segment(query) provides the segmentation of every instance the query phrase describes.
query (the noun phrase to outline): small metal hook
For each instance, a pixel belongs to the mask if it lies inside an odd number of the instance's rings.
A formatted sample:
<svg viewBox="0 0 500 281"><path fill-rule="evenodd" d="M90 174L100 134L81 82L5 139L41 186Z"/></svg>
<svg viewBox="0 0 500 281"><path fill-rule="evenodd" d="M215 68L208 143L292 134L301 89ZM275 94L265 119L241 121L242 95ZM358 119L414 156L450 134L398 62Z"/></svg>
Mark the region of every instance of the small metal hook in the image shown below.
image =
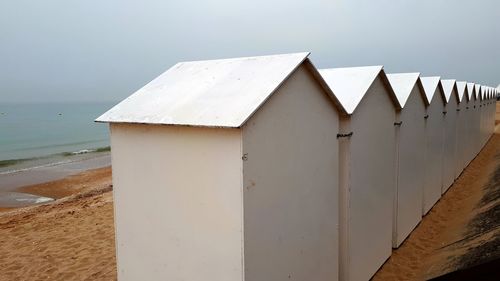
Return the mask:
<svg viewBox="0 0 500 281"><path fill-rule="evenodd" d="M337 138L347 137L351 137L353 134L353 132L349 132L351 133L343 134L337 134Z"/></svg>

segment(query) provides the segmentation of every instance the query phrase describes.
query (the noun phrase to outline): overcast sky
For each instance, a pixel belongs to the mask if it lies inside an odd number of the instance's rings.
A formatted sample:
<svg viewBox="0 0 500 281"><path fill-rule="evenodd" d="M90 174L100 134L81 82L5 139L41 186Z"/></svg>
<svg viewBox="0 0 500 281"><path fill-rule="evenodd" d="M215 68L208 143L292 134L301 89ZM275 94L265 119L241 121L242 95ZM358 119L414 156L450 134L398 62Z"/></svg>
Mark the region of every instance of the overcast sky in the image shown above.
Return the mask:
<svg viewBox="0 0 500 281"><path fill-rule="evenodd" d="M313 1L273 0L162 1L140 0L133 1L121 0L18 0L12 1L2 0L0 4L0 101L18 102L61 101L117 101L123 99L179 61L223 58L307 51L312 52L311 59L319 68L383 64L387 72L420 72L424 75L437 75L496 86L500 83L500 1L496 0L344 0Z"/></svg>

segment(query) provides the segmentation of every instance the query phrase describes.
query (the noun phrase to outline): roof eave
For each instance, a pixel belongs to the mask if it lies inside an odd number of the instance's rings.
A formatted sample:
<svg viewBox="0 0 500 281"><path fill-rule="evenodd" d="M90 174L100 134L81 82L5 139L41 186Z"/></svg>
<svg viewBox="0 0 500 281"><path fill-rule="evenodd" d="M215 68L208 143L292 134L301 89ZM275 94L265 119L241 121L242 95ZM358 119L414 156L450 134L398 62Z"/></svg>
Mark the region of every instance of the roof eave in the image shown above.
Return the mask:
<svg viewBox="0 0 500 281"><path fill-rule="evenodd" d="M316 80L327 93L337 108L340 114L345 116L349 115L347 111L340 102L335 95L322 76L309 58L307 58L304 62L306 67L311 73Z"/></svg>
<svg viewBox="0 0 500 281"><path fill-rule="evenodd" d="M381 78L383 83L385 84L386 88L388 91L394 106L396 109L397 110L401 110L403 107L403 105L401 105L393 88L383 68L384 67L382 67L379 73L379 75Z"/></svg>

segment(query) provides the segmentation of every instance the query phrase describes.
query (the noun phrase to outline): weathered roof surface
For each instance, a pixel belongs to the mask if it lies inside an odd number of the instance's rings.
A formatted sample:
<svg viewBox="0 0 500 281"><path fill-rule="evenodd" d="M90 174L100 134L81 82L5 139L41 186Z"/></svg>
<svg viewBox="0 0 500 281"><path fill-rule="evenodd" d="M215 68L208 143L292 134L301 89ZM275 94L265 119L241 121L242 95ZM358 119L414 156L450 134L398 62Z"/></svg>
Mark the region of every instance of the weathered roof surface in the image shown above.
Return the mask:
<svg viewBox="0 0 500 281"><path fill-rule="evenodd" d="M426 96L427 96L427 99L429 102L432 101L434 94L440 83L440 77L436 76L432 77L420 77L421 82Z"/></svg>
<svg viewBox="0 0 500 281"><path fill-rule="evenodd" d="M481 85L479 84L475 84L475 91L476 99L479 99L481 89Z"/></svg>
<svg viewBox="0 0 500 281"><path fill-rule="evenodd" d="M419 79L420 73L396 73L392 74L386 74L389 81L402 108L404 107L414 87L419 83ZM426 103L428 104L427 98L428 97L424 95L426 99Z"/></svg>
<svg viewBox="0 0 500 281"><path fill-rule="evenodd" d="M288 54L216 60L185 62L178 63L98 118L97 122L139 123L196 126L221 127L240 127L262 105L299 65L307 59L309 52ZM328 88L323 80L324 88Z"/></svg>
<svg viewBox="0 0 500 281"><path fill-rule="evenodd" d="M486 86L482 86L481 88L480 95L480 99L483 100L485 99L485 95L487 88Z"/></svg>
<svg viewBox="0 0 500 281"><path fill-rule="evenodd" d="M474 94L474 85L475 87L474 83L467 83L466 91L468 96L469 101L470 100L472 99L472 95Z"/></svg>
<svg viewBox="0 0 500 281"><path fill-rule="evenodd" d="M463 99L464 95L466 95L465 90L466 92L466 87L467 83L464 81L457 81L456 84L458 97L460 103Z"/></svg>
<svg viewBox="0 0 500 281"><path fill-rule="evenodd" d="M364 67L352 67L340 68L320 69L319 71L322 76L344 109L347 114L352 114L355 110L379 74L382 74L383 79L388 80L383 70L383 66L366 66ZM391 86L388 85L389 90L393 100L397 103L397 100ZM401 108L400 104L395 107ZM388 84L389 82L385 81Z"/></svg>
<svg viewBox="0 0 500 281"><path fill-rule="evenodd" d="M454 79L442 79L441 82L446 100L447 104L449 102L454 89L456 90L456 80Z"/></svg>

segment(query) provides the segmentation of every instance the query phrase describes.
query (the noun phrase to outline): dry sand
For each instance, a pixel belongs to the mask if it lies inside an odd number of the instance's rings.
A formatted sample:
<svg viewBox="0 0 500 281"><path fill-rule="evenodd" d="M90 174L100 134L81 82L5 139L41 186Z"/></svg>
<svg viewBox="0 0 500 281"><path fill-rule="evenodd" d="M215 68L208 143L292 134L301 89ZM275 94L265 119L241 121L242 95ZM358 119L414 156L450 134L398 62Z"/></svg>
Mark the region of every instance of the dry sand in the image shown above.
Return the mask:
<svg viewBox="0 0 500 281"><path fill-rule="evenodd" d="M110 185L111 181L111 175L109 167L88 172L55 182L28 187L26 191L59 198L71 194L75 194L45 205L28 207L0 213L0 280L116 280L116 272L112 194Z"/></svg>
<svg viewBox="0 0 500 281"><path fill-rule="evenodd" d="M463 238L466 234L469 223L480 210L476 208L486 191L486 187L496 167L500 167L500 125L497 124L495 133L480 153L469 165L446 193L423 219L399 249L393 251L392 255L373 278L374 281L383 280L423 280L443 274L450 270L450 256L441 250L447 246ZM500 111L500 104L497 102L497 112ZM457 256L465 253L455 252Z"/></svg>

